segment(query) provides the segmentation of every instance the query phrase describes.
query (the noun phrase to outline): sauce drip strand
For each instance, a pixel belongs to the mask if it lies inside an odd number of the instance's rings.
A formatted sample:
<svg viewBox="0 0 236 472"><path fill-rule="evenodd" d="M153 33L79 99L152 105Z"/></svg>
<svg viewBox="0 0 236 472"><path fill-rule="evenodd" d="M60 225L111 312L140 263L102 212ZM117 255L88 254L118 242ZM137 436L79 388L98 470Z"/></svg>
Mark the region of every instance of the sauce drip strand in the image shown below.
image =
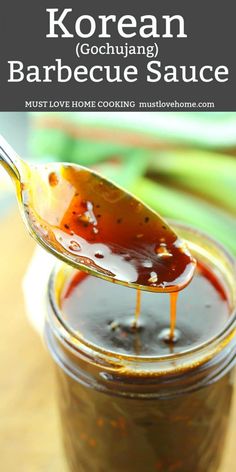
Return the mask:
<svg viewBox="0 0 236 472"><path fill-rule="evenodd" d="M176 319L177 307L178 292L174 292L170 293L170 328L169 330L164 337L166 342L170 342L170 343L174 342L178 339L177 338L175 334ZM138 289L136 292L136 297L135 316L132 325L133 328L136 329L138 328L138 323L140 318L141 306L141 291Z"/></svg>
<svg viewBox="0 0 236 472"><path fill-rule="evenodd" d="M78 268L86 271L105 279L144 290L174 292L182 289L189 283L193 275L195 267L195 262L184 243L177 236L164 220L149 208L129 194L97 174L78 166L68 165L58 165L53 173L47 166L41 167L39 179L39 172L31 171L30 186L26 183L22 188L22 198L29 226L39 237L44 246L49 247L56 255ZM138 317L139 303L137 304L136 322Z"/></svg>
<svg viewBox="0 0 236 472"><path fill-rule="evenodd" d="M170 331L169 338L170 342L173 342L175 339L175 334L176 316L176 309L178 294L178 292L174 292L170 294Z"/></svg>
<svg viewBox="0 0 236 472"><path fill-rule="evenodd" d="M141 306L141 291L138 289L136 292L136 300L135 313L135 317L133 323L133 327L136 328L137 328L139 319L140 318Z"/></svg>
<svg viewBox="0 0 236 472"><path fill-rule="evenodd" d="M181 352L186 349L192 348L208 340L221 330L229 318L230 314L230 304L223 282L205 265L198 262L193 280L179 295L181 303L178 312L178 326L174 330L175 316L169 325L168 315L170 311L170 298L165 293L156 295L152 292L142 292L142 309L135 330L133 326L134 314L134 290L98 279L72 269L59 296L59 303L64 322L78 335L82 335L82 339L111 352L142 356L153 356ZM175 312L174 307L177 300L177 294L170 294L174 299L172 303L173 315ZM170 334L171 328L173 335L172 341Z"/></svg>
<svg viewBox="0 0 236 472"><path fill-rule="evenodd" d="M185 287L192 278L195 267L195 262L184 243L175 233L162 218L131 195L100 176L86 169L70 165L58 165L56 170L52 172L50 167L41 167L40 172L31 170L30 186L26 184L22 185L22 198L30 227L36 233L47 247L53 248L57 256L64 258L76 267L110 281L137 288L135 316L131 325L133 329L138 330L141 305L141 290L171 292L170 307L170 330L165 342L173 342L175 338L175 328L177 292Z"/></svg>

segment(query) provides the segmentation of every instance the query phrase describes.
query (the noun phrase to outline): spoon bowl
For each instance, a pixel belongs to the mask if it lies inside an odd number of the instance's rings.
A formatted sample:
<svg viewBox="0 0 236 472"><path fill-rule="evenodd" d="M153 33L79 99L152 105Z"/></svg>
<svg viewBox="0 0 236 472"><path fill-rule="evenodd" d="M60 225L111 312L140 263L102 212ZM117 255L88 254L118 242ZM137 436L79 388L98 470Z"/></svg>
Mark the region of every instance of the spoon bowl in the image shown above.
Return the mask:
<svg viewBox="0 0 236 472"><path fill-rule="evenodd" d="M196 264L185 243L159 215L128 192L102 177L99 173L78 165L65 163L50 163L46 165L30 165L18 157L5 140L0 138L0 161L13 179L16 186L18 199L24 220L31 235L48 251L60 259L78 269L107 280L139 289L160 292L171 292L181 290L191 281Z"/></svg>

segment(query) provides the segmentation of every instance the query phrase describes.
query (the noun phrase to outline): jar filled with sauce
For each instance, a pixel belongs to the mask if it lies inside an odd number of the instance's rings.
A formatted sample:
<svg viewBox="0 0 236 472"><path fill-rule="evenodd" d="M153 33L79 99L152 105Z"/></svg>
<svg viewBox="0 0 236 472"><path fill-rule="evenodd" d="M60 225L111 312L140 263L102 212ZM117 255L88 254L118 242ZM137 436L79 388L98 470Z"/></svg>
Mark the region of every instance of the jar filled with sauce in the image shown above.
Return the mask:
<svg viewBox="0 0 236 472"><path fill-rule="evenodd" d="M45 333L47 344L55 363L57 375L59 405L65 450L70 470L76 472L217 472L222 459L230 415L231 402L234 388L234 368L236 352L236 269L234 259L219 245L209 237L185 226L176 225L176 231L186 242L197 262L197 269L192 281L179 295L178 299L176 327L171 342L168 336L170 304L169 295L150 292L142 292L140 315L134 324L135 300L135 290L107 282L75 270L64 264L57 266L50 279L48 293L48 315Z"/></svg>

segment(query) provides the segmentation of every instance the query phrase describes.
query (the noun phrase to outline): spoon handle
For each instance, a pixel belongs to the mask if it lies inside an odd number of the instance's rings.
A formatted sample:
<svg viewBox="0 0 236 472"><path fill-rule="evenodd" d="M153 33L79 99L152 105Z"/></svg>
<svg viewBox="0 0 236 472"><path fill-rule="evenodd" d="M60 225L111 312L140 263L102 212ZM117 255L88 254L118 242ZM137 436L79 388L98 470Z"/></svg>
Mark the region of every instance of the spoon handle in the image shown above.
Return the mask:
<svg viewBox="0 0 236 472"><path fill-rule="evenodd" d="M18 156L16 152L14 150L2 136L0 134L0 164L2 164L5 169L14 180L21 180L21 175L20 171L21 167L21 160Z"/></svg>

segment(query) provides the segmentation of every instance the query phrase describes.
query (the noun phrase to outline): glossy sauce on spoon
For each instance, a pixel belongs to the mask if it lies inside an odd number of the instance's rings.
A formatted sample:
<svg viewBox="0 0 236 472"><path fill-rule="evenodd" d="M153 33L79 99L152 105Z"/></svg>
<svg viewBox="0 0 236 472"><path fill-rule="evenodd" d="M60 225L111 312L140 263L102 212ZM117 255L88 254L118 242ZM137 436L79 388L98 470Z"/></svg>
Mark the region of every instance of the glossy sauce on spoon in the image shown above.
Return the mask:
<svg viewBox="0 0 236 472"><path fill-rule="evenodd" d="M196 263L185 245L163 219L148 207L131 195L94 172L77 165L51 163L46 166L31 166L22 161L8 143L0 135L0 162L10 175L15 183L19 202L25 221L32 236L45 248L59 258L79 269L110 281L137 288L137 300L133 327L137 327L141 306L141 290L171 293L171 319L169 340L174 341L177 292L185 287L192 279Z"/></svg>
<svg viewBox="0 0 236 472"><path fill-rule="evenodd" d="M154 212L132 196L95 173L79 166L67 165L58 165L56 170L52 172L50 167L45 166L39 177L32 171L30 185L25 184L22 191L22 198L30 227L38 234L45 247L50 246L57 255L76 267L89 272L102 278L144 290L172 292L180 290L190 282L194 272L195 262L184 243L177 236L163 219Z"/></svg>

